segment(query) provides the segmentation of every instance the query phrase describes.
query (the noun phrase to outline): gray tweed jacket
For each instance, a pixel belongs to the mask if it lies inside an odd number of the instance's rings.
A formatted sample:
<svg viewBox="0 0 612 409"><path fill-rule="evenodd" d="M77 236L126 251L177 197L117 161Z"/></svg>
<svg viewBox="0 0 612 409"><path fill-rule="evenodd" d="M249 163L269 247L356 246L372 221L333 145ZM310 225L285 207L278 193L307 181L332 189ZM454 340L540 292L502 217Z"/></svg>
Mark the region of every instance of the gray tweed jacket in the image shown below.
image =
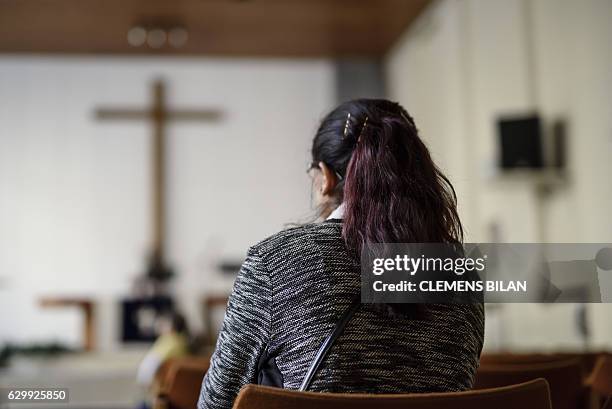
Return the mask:
<svg viewBox="0 0 612 409"><path fill-rule="evenodd" d="M349 255L341 237L341 220L329 220L323 223L305 225L280 232L250 248L247 257L234 285L209 371L203 381L198 408L230 408L241 387L250 383L271 384L297 390L317 350L360 289L360 269L357 261ZM448 391L460 391L471 388L478 363L484 337L484 310L482 305L427 305L427 318L394 317L371 305L363 304L338 339L315 377L310 390L332 392L400 393Z"/></svg>

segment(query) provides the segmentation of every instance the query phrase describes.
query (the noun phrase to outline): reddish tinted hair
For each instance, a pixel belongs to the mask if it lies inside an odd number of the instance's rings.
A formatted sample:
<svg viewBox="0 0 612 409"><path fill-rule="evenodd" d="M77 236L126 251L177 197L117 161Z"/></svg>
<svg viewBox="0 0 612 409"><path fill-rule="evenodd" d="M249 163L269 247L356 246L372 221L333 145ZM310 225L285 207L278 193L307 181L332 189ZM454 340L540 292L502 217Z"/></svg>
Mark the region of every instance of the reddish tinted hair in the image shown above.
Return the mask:
<svg viewBox="0 0 612 409"><path fill-rule="evenodd" d="M365 243L411 243L434 242L460 244L463 240L463 229L456 210L456 194L450 182L435 165L427 148L419 136L415 123L403 107L397 103L380 99L360 99L343 103L324 118L313 141L312 153L313 161L323 162L341 177L335 193L338 201L344 203L343 236L348 248L360 253Z"/></svg>

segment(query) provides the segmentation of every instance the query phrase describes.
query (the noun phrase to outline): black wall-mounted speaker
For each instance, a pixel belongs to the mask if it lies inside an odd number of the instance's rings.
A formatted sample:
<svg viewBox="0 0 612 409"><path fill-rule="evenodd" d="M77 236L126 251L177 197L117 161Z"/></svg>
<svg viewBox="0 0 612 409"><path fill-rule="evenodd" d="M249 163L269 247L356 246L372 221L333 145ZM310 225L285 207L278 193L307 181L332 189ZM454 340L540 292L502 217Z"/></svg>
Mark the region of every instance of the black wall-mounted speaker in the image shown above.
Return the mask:
<svg viewBox="0 0 612 409"><path fill-rule="evenodd" d="M505 118L498 120L498 130L499 134L501 151L500 160L500 165L502 169L515 169L519 168L536 169L544 168L543 153L543 141L540 118L535 115L529 116L510 118Z"/></svg>
<svg viewBox="0 0 612 409"><path fill-rule="evenodd" d="M558 170L564 170L567 166L567 148L568 150L567 141L568 125L565 119L560 118L553 122L552 131L553 154L552 161L553 161L551 165Z"/></svg>

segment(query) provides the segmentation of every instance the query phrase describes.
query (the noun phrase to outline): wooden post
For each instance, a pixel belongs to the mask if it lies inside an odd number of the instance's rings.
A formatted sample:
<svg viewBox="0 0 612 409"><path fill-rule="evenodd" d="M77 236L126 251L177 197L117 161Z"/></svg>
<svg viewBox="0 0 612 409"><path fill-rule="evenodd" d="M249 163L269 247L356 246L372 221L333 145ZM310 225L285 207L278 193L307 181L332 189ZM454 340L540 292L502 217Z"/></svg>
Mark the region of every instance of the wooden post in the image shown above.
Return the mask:
<svg viewBox="0 0 612 409"><path fill-rule="evenodd" d="M96 111L96 117L101 120L151 120L153 137L152 146L152 210L152 225L153 229L151 241L151 256L161 265L165 265L165 241L167 224L166 215L166 155L167 141L165 128L168 121L185 121L214 122L220 119L222 115L220 111L214 110L193 110L189 109L171 110L166 107L166 89L162 80L156 80L153 84L153 101L150 109L116 108L104 108Z"/></svg>

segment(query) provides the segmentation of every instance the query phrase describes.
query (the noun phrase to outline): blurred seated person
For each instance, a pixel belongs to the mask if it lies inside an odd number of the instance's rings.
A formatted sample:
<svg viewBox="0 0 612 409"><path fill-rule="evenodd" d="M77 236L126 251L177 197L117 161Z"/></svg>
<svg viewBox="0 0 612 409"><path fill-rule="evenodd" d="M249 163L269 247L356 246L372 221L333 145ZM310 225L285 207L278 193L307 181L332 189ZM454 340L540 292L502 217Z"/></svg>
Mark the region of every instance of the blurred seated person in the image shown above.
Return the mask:
<svg viewBox="0 0 612 409"><path fill-rule="evenodd" d="M148 390L152 387L157 373L164 363L170 359L183 357L189 355L190 349L188 325L184 316L177 312L173 312L169 314L161 317L158 324L158 330L159 336L151 348L145 356L138 369L137 378L138 384ZM140 407L147 407L146 405Z"/></svg>

